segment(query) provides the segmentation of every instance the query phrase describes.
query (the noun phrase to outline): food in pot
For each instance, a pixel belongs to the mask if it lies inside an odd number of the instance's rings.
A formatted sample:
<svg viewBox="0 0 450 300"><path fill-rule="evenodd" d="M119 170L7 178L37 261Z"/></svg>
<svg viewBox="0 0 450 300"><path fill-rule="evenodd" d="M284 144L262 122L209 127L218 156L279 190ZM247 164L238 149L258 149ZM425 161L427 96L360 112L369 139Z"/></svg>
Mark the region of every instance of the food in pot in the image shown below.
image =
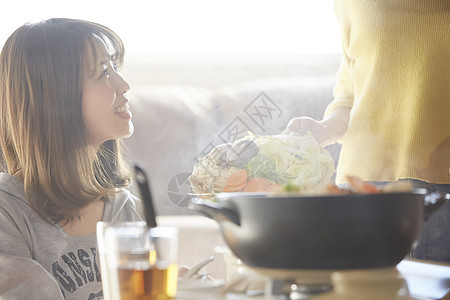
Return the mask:
<svg viewBox="0 0 450 300"><path fill-rule="evenodd" d="M328 151L320 146L311 134L299 135L293 133L265 136L249 133L249 135L230 144L223 144L216 147L196 164L192 174L189 179L193 192L198 195L212 195L222 192L271 192L278 189L283 185L290 184L296 185L305 193L310 193L324 189L329 184L334 172L334 162Z"/></svg>
<svg viewBox="0 0 450 300"><path fill-rule="evenodd" d="M390 193L407 193L412 192L414 188L413 184L409 181L397 181L388 183L384 185L377 185L363 180L357 177L346 175L347 179L349 183L349 187L340 187L332 183L328 184L323 191L324 194L329 195L343 195L352 193L367 194ZM280 186L276 189L272 190L272 195L303 195L301 188L291 183L288 184Z"/></svg>

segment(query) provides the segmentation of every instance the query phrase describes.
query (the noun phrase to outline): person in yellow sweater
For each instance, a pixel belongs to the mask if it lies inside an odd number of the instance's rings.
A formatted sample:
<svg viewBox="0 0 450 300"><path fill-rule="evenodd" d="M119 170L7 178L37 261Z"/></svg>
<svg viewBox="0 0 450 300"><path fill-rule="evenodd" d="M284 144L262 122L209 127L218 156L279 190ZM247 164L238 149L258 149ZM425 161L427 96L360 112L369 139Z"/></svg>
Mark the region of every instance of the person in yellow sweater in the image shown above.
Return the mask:
<svg viewBox="0 0 450 300"><path fill-rule="evenodd" d="M395 0L368 1L352 0L335 0L335 12L339 22L342 44L342 61L333 93L334 99L326 109L322 120L315 120L308 117L293 118L286 127L287 132L311 132L323 147L338 142L342 145L336 173L336 183L341 186L347 183L346 175L356 176L364 180L382 184L392 181L410 180L417 186L426 187L431 190L450 191L450 0ZM450 203L448 202L425 223L418 245L411 254L416 258L450 262Z"/></svg>

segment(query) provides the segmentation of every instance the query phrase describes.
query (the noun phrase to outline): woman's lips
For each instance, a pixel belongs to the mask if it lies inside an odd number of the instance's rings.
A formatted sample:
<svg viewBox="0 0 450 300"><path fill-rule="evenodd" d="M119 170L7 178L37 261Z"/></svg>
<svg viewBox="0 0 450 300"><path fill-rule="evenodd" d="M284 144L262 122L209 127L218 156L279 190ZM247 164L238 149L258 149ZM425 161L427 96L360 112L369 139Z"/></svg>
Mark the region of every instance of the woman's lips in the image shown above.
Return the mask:
<svg viewBox="0 0 450 300"><path fill-rule="evenodd" d="M129 107L128 103L124 103L124 104L114 109L114 114L121 118L127 119L131 119L132 114L131 113L129 109Z"/></svg>

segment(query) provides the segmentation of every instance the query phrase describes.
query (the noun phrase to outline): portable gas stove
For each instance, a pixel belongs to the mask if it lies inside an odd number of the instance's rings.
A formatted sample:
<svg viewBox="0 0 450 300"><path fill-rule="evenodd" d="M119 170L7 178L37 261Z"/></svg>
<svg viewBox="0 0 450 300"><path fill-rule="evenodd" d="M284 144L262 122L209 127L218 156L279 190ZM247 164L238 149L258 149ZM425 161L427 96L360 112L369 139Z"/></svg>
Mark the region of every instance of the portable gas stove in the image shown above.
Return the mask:
<svg viewBox="0 0 450 300"><path fill-rule="evenodd" d="M384 299L395 300L420 300L443 299L450 291L450 265L433 263L415 260L403 260L397 267L387 268L356 270L341 270L337 271L329 270L290 270L252 269L241 265L231 282L219 289L205 293L186 295L181 294L177 299L213 299L254 300L258 299L297 300L376 300Z"/></svg>

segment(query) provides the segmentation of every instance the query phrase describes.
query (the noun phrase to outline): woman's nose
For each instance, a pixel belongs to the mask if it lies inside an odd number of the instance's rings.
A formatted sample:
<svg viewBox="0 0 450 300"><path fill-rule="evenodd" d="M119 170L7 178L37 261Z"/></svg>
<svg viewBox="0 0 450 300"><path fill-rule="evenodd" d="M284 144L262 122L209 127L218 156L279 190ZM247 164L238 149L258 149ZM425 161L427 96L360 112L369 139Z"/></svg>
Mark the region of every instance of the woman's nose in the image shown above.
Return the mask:
<svg viewBox="0 0 450 300"><path fill-rule="evenodd" d="M125 79L120 73L116 73L117 77L117 92L121 94L126 94L130 89L131 88L129 84Z"/></svg>

